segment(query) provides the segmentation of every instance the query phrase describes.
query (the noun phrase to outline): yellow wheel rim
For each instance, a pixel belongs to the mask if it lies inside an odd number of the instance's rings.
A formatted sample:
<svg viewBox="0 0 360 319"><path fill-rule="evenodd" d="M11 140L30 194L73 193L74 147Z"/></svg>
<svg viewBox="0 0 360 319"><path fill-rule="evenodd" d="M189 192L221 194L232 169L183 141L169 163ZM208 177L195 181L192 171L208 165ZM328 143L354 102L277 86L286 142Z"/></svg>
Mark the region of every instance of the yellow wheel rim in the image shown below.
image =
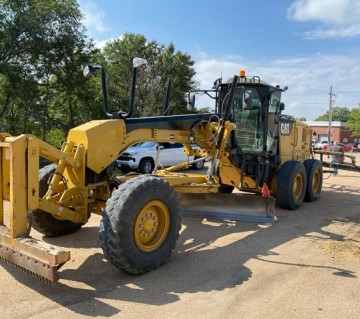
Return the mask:
<svg viewBox="0 0 360 319"><path fill-rule="evenodd" d="M165 240L169 230L170 222L170 214L168 209L166 205L162 202L157 200L153 200L148 203L141 209L136 218L134 225L134 239L135 243L139 250L143 252L152 252L159 248Z"/></svg>
<svg viewBox="0 0 360 319"><path fill-rule="evenodd" d="M293 192L294 196L298 199L301 196L303 188L303 179L301 175L299 174L297 174L295 178L293 188Z"/></svg>
<svg viewBox="0 0 360 319"><path fill-rule="evenodd" d="M312 189L314 193L315 191L315 193L319 190L321 182L321 176L319 171L315 171L313 176L312 183Z"/></svg>

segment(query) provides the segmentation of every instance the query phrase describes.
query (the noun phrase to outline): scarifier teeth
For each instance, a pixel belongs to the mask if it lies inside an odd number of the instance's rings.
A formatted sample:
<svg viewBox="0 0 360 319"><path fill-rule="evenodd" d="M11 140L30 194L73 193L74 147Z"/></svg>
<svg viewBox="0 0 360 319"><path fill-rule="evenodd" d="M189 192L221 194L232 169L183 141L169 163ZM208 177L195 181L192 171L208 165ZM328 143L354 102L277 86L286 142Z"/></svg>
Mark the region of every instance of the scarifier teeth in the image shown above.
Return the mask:
<svg viewBox="0 0 360 319"><path fill-rule="evenodd" d="M30 237L25 237L11 238L9 235L9 229L1 225L0 226L0 257L15 266L30 273L36 277L50 283L56 283L59 279L58 272L57 274L58 269L70 259L70 252L62 250Z"/></svg>
<svg viewBox="0 0 360 319"><path fill-rule="evenodd" d="M28 274L38 279L39 279L49 285L53 286L58 280L58 278L56 278L55 282L54 280L50 280L49 278L41 276L39 273L36 273L30 270L15 263L2 256L0 256L0 260L2 260L6 262L12 266L27 273Z"/></svg>

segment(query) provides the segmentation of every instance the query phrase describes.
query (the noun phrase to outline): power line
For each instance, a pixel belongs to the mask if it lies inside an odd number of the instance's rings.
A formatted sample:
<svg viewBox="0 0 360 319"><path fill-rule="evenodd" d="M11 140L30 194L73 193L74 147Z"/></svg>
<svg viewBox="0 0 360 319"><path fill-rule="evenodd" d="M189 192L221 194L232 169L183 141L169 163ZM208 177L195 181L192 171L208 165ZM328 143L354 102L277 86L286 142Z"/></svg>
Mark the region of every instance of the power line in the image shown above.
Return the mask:
<svg viewBox="0 0 360 319"><path fill-rule="evenodd" d="M330 104L327 102L319 103L315 102L317 103L305 102L307 103L298 102L299 104L304 105L315 105L313 104L322 105L326 105ZM339 103L339 106L344 107L351 107L358 106L360 103L360 102L352 105L344 105Z"/></svg>

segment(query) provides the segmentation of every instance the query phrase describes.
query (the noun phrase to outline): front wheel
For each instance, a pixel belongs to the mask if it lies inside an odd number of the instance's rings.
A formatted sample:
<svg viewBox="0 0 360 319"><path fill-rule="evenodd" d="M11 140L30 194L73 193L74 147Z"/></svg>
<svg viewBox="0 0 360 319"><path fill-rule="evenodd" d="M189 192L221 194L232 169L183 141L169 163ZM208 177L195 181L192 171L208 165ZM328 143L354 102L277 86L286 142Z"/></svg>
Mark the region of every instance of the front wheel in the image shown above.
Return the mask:
<svg viewBox="0 0 360 319"><path fill-rule="evenodd" d="M291 210L294 210L300 207L303 203L306 191L306 186L307 180L305 168L302 162L295 161L286 161L282 166L279 172L278 172L276 196L277 203L283 208Z"/></svg>
<svg viewBox="0 0 360 319"><path fill-rule="evenodd" d="M31 219L32 227L39 232L46 236L51 237L55 237L64 235L72 233L80 229L83 224L79 224L68 220L59 220L54 217L50 214L39 209L34 211L29 211L29 215ZM39 170L39 197L43 197L46 193L48 189L48 181L52 174L53 175L56 169L55 163L50 165L46 166Z"/></svg>
<svg viewBox="0 0 360 319"><path fill-rule="evenodd" d="M141 274L157 268L169 257L176 244L181 226L180 204L176 193L170 184L164 180L153 176L142 176L129 180L114 191L111 198L107 201L100 225L99 237L105 257L111 261L115 266L131 274Z"/></svg>

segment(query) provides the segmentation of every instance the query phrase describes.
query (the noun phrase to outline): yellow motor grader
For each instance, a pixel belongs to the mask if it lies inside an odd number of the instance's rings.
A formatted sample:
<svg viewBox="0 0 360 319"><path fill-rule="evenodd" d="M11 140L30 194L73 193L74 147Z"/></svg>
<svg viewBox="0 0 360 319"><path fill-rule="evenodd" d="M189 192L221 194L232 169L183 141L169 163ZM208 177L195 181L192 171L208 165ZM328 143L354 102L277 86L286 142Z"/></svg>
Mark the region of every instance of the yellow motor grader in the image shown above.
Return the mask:
<svg viewBox="0 0 360 319"><path fill-rule="evenodd" d="M136 70L144 60L134 58L131 101L128 112L109 113L106 96L105 73L103 68L87 66L84 71L85 76L100 69L103 83L104 110L108 119L92 121L71 129L62 148L58 149L31 135L14 136L0 132L0 257L50 282L56 282L59 278L57 270L70 259L70 253L30 237L32 228L47 236L60 236L77 231L86 223L92 214L102 215L99 231L100 241L105 257L117 267L131 274L142 274L158 267L165 262L176 245L183 215L262 222L273 222L275 218L275 200L281 207L292 210L298 208L304 200L313 201L320 197L323 176L321 162L310 158L312 130L303 123L283 114L284 105L281 101L281 94L285 89L268 84L256 76L246 76L243 72L224 83L217 81L213 89L202 91L215 99L215 112L208 114L194 114L139 118L132 118L136 77ZM192 173L187 170L194 163L188 162L165 169L158 169L159 163L155 163L155 170L149 175L131 174L117 175L111 170L112 164L125 149L141 141L155 141L159 143L183 143L186 153L200 160L208 159L208 169L206 173ZM53 163L39 170L39 158L45 158Z"/></svg>

